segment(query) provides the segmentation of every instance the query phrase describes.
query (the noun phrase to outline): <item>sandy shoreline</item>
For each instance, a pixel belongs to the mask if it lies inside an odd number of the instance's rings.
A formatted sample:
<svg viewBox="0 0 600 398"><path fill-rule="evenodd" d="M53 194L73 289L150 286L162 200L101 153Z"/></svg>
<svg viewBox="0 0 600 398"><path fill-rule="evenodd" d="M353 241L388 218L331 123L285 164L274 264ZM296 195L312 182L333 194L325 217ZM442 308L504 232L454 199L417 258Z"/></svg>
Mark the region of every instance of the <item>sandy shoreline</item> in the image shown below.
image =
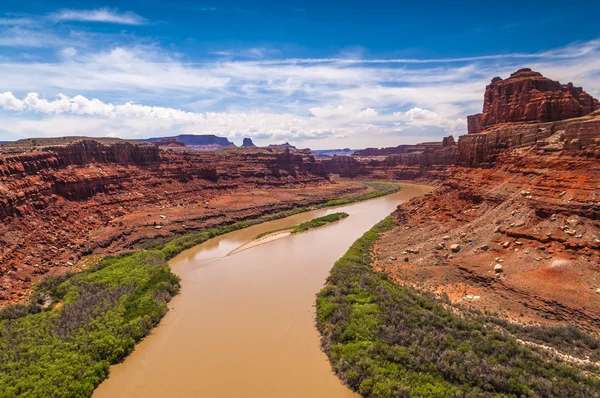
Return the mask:
<svg viewBox="0 0 600 398"><path fill-rule="evenodd" d="M245 244L227 254L229 256L240 252L257 246L266 243L283 238L287 236L291 235L291 228L290 230L280 231L269 234Z"/></svg>

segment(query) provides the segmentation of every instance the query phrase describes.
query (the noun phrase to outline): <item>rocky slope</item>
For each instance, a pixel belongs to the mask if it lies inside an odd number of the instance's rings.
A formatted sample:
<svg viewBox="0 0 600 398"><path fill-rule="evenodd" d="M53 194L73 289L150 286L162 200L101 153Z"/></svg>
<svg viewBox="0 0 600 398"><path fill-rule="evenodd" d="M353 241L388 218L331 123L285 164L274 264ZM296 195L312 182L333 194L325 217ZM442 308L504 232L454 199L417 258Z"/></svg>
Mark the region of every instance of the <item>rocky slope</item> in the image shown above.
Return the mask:
<svg viewBox="0 0 600 398"><path fill-rule="evenodd" d="M363 189L356 184L332 184L327 178L324 168L308 152L271 149L225 149L208 153L176 148L161 151L155 144L115 140L75 138L74 139L28 140L0 147L0 306L26 295L31 283L47 274L62 273L85 266L84 255L118 252L145 238L170 235L181 231L212 226L331 199Z"/></svg>
<svg viewBox="0 0 600 398"><path fill-rule="evenodd" d="M487 89L483 131L460 136L455 150L447 159L454 157L454 164L444 168L442 181L437 191L399 207L395 215L396 227L379 242L376 268L387 272L397 281L449 296L452 301L493 313L504 314L513 320L541 322L564 321L600 331L600 140L600 111L587 112L598 103L579 89L563 86L564 92L535 73L521 70L505 81L519 82L519 100L512 105L516 110L507 111L505 106L488 106L490 98L508 89L496 78ZM555 105L540 106L540 91L551 104L571 104L576 93L579 100L577 109L566 105L550 118L565 120L539 122L551 116L539 110L550 109ZM548 87L553 94L549 97L540 89ZM423 154L417 164L427 164ZM584 112L586 116L564 119ZM438 153L437 165L444 163ZM536 108L534 113L521 111ZM528 123L513 123L516 119ZM433 175L423 174L426 179Z"/></svg>

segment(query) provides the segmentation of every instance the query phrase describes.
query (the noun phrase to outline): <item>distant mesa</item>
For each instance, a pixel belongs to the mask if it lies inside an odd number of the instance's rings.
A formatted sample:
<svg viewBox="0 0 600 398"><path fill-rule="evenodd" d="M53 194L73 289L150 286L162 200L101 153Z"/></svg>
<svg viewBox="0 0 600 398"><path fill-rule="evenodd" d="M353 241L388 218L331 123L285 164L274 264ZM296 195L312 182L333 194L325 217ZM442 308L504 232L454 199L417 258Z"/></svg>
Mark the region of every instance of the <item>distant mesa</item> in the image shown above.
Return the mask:
<svg viewBox="0 0 600 398"><path fill-rule="evenodd" d="M234 144L224 137L219 137L215 135L200 135L188 134L186 135L180 135L172 137L162 137L146 139L144 141L158 144L160 146L165 143L170 147L179 146L177 143L183 144L183 146L198 150L214 150L226 147L234 146Z"/></svg>
<svg viewBox="0 0 600 398"><path fill-rule="evenodd" d="M187 146L183 143L179 141L174 137L171 137L167 138L163 138L158 141L153 141L151 142L161 147L185 147Z"/></svg>
<svg viewBox="0 0 600 398"><path fill-rule="evenodd" d="M396 147L376 148L368 148L356 151L351 156L364 157L369 157L384 156L406 154L425 151L440 148L451 145L454 145L454 138L450 136L439 142L425 142L412 145L407 144L405 145L400 145Z"/></svg>
<svg viewBox="0 0 600 398"><path fill-rule="evenodd" d="M345 148L343 149L339 149L317 150L311 150L311 151L315 157L316 158L320 158L324 159L326 158L330 158L334 156L349 156L351 155L356 151L349 148Z"/></svg>
<svg viewBox="0 0 600 398"><path fill-rule="evenodd" d="M244 138L243 141L242 147L256 147L256 146L253 142L251 138Z"/></svg>
<svg viewBox="0 0 600 398"><path fill-rule="evenodd" d="M290 142L286 142L282 144L271 144L267 146L267 148L280 149L291 149L295 150L298 148L288 143Z"/></svg>
<svg viewBox="0 0 600 398"><path fill-rule="evenodd" d="M575 87L571 82L565 85L547 78L540 73L527 68L523 68L510 75L506 80L496 76L486 88L484 98L483 113L467 117L469 134L478 133L493 126L504 123L544 123L585 116L600 109L600 102L587 93L580 87Z"/></svg>

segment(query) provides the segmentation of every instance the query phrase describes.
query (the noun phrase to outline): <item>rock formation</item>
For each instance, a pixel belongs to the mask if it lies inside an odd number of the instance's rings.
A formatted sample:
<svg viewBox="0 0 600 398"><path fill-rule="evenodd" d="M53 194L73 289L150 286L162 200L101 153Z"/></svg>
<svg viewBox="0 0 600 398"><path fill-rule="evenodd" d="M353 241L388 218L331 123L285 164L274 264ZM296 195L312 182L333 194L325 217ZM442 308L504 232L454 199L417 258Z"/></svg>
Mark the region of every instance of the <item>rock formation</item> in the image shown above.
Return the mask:
<svg viewBox="0 0 600 398"><path fill-rule="evenodd" d="M355 158L351 156L339 156L335 155L328 159L322 159L321 161L324 165L325 169L328 174L337 174L343 177L349 177L347 178L355 177L361 175L367 174L366 170L366 166Z"/></svg>
<svg viewBox="0 0 600 398"><path fill-rule="evenodd" d="M436 148L439 148L443 146L443 142L426 142L413 145L400 145L396 147L378 148L367 148L363 150L359 150L354 152L351 156L362 157L366 157L387 156L391 155L404 154L416 152L420 152Z"/></svg>
<svg viewBox="0 0 600 398"><path fill-rule="evenodd" d="M468 132L468 134L475 134L481 132L482 128L482 115L481 113L473 115L467 116Z"/></svg>
<svg viewBox="0 0 600 398"><path fill-rule="evenodd" d="M151 141L151 142L160 147L169 147L174 148L181 147L185 147L187 146L183 143L179 141L174 137L170 137L168 138L164 138L159 140L155 140Z"/></svg>
<svg viewBox="0 0 600 398"><path fill-rule="evenodd" d="M32 283L45 275L57 274L86 267L82 259L89 254L102 254L119 252L148 237L167 236L190 229L204 228L332 199L349 192L349 184L331 184L322 163L316 161L310 152L254 148L241 150L231 149L207 152L162 150L155 144L111 139L66 138L27 140L0 147L0 307L25 295Z"/></svg>
<svg viewBox="0 0 600 398"><path fill-rule="evenodd" d="M242 147L255 147L255 145L252 140L251 138L244 138L243 141Z"/></svg>
<svg viewBox="0 0 600 398"><path fill-rule="evenodd" d="M483 129L501 123L533 123L548 122L580 117L600 109L600 103L588 94L580 87L576 87L571 83L564 85L544 77L539 73L527 68L519 70L504 80L499 77L493 78L490 84L486 87L484 99L483 111L481 119ZM477 123L473 123L475 133Z"/></svg>
<svg viewBox="0 0 600 398"><path fill-rule="evenodd" d="M494 79L486 91L481 132L477 115L471 118L468 134L459 137L458 145L419 154L394 155L386 158L388 165L366 166L371 176L409 178L411 173L421 179L438 182L440 187L432 193L400 206L395 214L397 226L379 242L376 269L384 271L397 281L440 294L447 294L451 301L486 311L500 311L514 321L544 323L566 322L599 331L600 327L600 290L596 278L600 268L600 202L598 198L600 175L600 112L595 101L581 89L568 85L563 86L527 69L519 71L506 80ZM453 147L455 152L446 157L441 154ZM418 251L409 251L416 243L420 244ZM458 252L452 250L453 245L461 245Z"/></svg>
<svg viewBox="0 0 600 398"><path fill-rule="evenodd" d="M235 145L226 138L213 135L200 135L189 134L185 135L180 135L173 137L169 137L151 138L144 141L154 143L168 142L174 140L190 148L200 150L213 150L225 147L233 146Z"/></svg>
<svg viewBox="0 0 600 398"><path fill-rule="evenodd" d="M290 144L288 143L290 142L286 142L282 144L270 144L266 147L268 148L275 149L290 149L294 150L297 149L296 147Z"/></svg>

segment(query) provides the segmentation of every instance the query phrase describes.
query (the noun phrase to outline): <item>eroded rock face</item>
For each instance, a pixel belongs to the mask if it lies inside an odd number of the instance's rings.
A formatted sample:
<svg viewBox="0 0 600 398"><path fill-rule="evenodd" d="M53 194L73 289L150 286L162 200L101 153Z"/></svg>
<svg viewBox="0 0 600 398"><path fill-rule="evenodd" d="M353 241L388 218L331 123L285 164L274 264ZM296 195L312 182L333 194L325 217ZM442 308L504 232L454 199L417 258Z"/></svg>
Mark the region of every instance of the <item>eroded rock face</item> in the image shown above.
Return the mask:
<svg viewBox="0 0 600 398"><path fill-rule="evenodd" d="M600 301L595 280L600 268L600 203L599 199L600 163L600 113L597 102L579 88L554 82L528 70L521 70L505 80L496 77L486 91L482 131L478 127L478 115L469 120L469 134L460 136L455 151L454 162L443 168L443 163L453 158L441 155L450 147L423 153L389 156L387 162L398 161L402 166L387 164L385 175L410 178L410 170L420 179L438 182L439 188L430 194L401 205L395 214L396 228L378 241L378 261L375 266L400 282L449 296L453 302L469 304L481 310L498 309L514 321L547 323L566 322L600 331ZM404 256L404 261L388 261L401 256L403 248L410 247L415 242L423 242L422 249ZM443 241L461 243L457 252Z"/></svg>
<svg viewBox="0 0 600 398"><path fill-rule="evenodd" d="M63 273L80 266L79 261L86 254L118 252L147 237L164 236L187 229L206 228L228 222L256 217L268 213L338 197L344 184L331 184L327 178L323 164L316 161L310 152L273 149L231 149L207 152L176 149L160 150L155 144L114 140L75 139L35 140L0 147L0 307L26 294L32 282L43 275Z"/></svg>
<svg viewBox="0 0 600 398"><path fill-rule="evenodd" d="M533 123L548 122L580 117L600 109L600 103L588 94L580 87L576 87L571 83L564 85L544 77L539 73L524 67L505 79L496 76L486 88L481 123L483 129L502 123ZM480 131L477 127L477 115L473 115L472 122L469 126L469 133L474 133Z"/></svg>
<svg viewBox="0 0 600 398"><path fill-rule="evenodd" d="M468 134L476 134L482 131L482 115L481 113L473 115L467 116Z"/></svg>
<svg viewBox="0 0 600 398"><path fill-rule="evenodd" d="M322 159L321 161L324 165L325 169L328 174L337 174L343 177L355 177L361 175L367 174L366 170L366 166L355 158L351 156L338 156L334 155L331 159Z"/></svg>

